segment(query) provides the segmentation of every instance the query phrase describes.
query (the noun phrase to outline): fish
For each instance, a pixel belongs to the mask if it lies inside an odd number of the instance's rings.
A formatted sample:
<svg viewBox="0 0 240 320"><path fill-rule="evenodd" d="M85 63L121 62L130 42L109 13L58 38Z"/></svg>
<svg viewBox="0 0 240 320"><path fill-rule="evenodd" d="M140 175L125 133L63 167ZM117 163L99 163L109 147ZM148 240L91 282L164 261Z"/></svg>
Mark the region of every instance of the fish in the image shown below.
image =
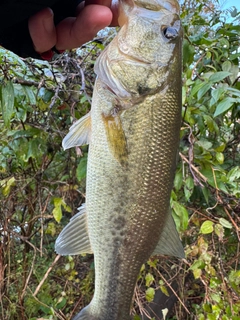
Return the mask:
<svg viewBox="0 0 240 320"><path fill-rule="evenodd" d="M153 255L158 254L175 256L184 259L184 251L170 209L170 198L175 172L180 137L181 115L182 30L179 14L179 3L175 0L120 0L119 20L120 30L108 46L102 51L95 64L96 78L90 112L73 124L63 141L63 149L89 144L86 183L86 200L57 238L55 246L56 252L61 255L76 255L86 253L94 253L95 279L95 288L92 301L75 316L73 320L129 320L135 285L142 265Z"/></svg>

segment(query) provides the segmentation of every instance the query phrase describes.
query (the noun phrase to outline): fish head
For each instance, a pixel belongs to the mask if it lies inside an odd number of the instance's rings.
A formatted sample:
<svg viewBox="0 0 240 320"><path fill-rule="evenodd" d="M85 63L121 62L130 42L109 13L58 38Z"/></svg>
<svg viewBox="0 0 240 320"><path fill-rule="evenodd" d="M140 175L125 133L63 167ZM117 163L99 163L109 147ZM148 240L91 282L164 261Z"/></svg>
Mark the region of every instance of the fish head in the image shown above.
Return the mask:
<svg viewBox="0 0 240 320"><path fill-rule="evenodd" d="M120 26L122 26L118 36L118 46L120 51L124 54L138 61L149 63L155 63L160 66L165 66L169 64L177 50L181 47L182 30L179 15L180 8L177 0L135 0L121 0L119 19Z"/></svg>
<svg viewBox="0 0 240 320"><path fill-rule="evenodd" d="M94 69L98 77L117 98L122 109L126 109L141 101L148 95L152 95L165 88L168 84L173 83L181 77L181 59L182 29L179 14L179 3L175 0L120 0L119 17L119 23L121 28L117 35L108 47L107 46L96 62Z"/></svg>

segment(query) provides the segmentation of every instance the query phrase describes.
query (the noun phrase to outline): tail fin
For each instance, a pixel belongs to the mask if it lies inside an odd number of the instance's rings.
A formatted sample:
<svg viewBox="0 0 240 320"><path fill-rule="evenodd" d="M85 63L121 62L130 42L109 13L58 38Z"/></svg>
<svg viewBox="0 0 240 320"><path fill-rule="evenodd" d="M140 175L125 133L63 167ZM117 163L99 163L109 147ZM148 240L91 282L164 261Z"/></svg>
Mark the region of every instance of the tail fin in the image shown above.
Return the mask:
<svg viewBox="0 0 240 320"><path fill-rule="evenodd" d="M114 320L118 319L125 320L132 320L132 317L128 314L123 314L120 312L122 314L117 313L112 313L111 309L107 309L101 308L98 304L96 309L90 308L93 307L91 304L90 302L90 304L81 310L72 320Z"/></svg>
<svg viewBox="0 0 240 320"><path fill-rule="evenodd" d="M100 320L99 318L91 314L90 314L88 306L84 308L71 320Z"/></svg>

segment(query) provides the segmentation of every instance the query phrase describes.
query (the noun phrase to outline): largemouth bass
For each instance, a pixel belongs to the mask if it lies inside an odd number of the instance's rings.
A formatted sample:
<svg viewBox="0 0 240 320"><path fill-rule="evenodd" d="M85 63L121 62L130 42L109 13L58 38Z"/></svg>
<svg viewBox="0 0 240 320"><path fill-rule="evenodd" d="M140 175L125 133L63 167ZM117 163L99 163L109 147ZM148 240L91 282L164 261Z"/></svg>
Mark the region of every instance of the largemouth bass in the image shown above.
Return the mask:
<svg viewBox="0 0 240 320"><path fill-rule="evenodd" d="M84 253L94 253L95 273L95 290L93 300L73 319L78 320L129 320L134 289L141 266L153 254L166 254L183 258L184 254L169 208L170 195L173 184L179 141L179 135L181 119L181 46L182 32L179 16L179 6L176 0L126 0L121 0L119 21L122 26L118 34L98 58L95 67L97 77L94 88L91 112L71 126L70 131L63 141L64 149L89 143L87 170L86 202L63 230L56 241L56 251L63 255L72 255Z"/></svg>

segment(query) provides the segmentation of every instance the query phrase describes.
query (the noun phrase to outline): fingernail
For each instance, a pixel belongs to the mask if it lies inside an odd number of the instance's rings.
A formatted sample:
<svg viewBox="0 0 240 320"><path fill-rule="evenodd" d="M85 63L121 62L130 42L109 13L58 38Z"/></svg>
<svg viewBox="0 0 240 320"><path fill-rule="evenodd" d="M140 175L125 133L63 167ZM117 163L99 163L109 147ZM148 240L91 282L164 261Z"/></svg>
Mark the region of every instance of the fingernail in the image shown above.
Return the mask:
<svg viewBox="0 0 240 320"><path fill-rule="evenodd" d="M54 48L55 52L59 54L61 54L65 52L67 50L60 50L55 47Z"/></svg>
<svg viewBox="0 0 240 320"><path fill-rule="evenodd" d="M54 55L54 51L52 50L48 50L48 51L41 53L40 54L40 55L42 59L50 61Z"/></svg>

